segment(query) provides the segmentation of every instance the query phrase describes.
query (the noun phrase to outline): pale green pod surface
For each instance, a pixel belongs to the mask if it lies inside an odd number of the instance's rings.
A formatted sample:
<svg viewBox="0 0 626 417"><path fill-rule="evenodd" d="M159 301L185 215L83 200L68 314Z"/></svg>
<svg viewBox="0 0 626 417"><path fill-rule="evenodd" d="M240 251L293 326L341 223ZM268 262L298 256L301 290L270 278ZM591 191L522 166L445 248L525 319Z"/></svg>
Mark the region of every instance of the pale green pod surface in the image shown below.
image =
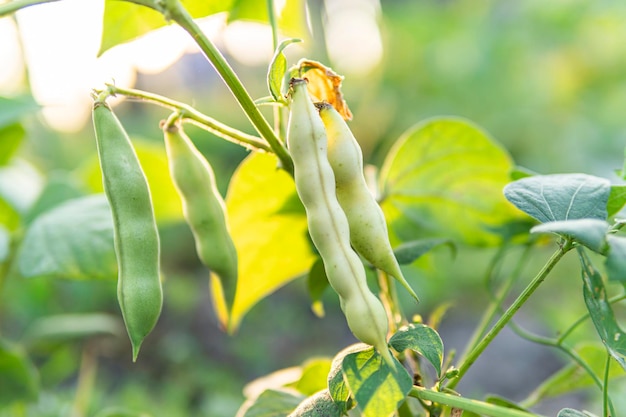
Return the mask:
<svg viewBox="0 0 626 417"><path fill-rule="evenodd" d="M330 284L338 294L350 329L357 338L376 347L387 360L392 363L386 342L388 327L386 313L381 303L369 290L363 265L358 256L351 248L348 221L338 201L335 192L335 180L333 171L327 159L327 140L324 126L308 94L305 81L295 79L292 83L291 104L287 138L289 150L294 163L294 174L297 192L306 210L309 230L311 237L323 260L326 273Z"/></svg>
<svg viewBox="0 0 626 417"><path fill-rule="evenodd" d="M404 277L389 241L387 226L382 210L368 189L363 173L363 160L361 148L345 121L337 111L329 104L321 104L319 113L326 129L328 140L328 160L335 174L336 190L337 199L346 215L349 223L351 244L359 254L374 266L397 279L417 301L418 297Z"/></svg>
<svg viewBox="0 0 626 417"><path fill-rule="evenodd" d="M111 208L114 225L114 235L118 267L118 300L133 349L133 362L137 357L142 341L153 329L160 315L163 299L160 278L160 244L148 184L134 149L121 123L105 103L95 102L93 112L93 120L96 137L99 159L103 176L104 189Z"/></svg>
<svg viewBox="0 0 626 417"><path fill-rule="evenodd" d="M193 234L197 253L200 259L220 280L226 304L228 309L232 308L235 296L238 273L237 254L235 246L228 229L224 202L216 186L214 173L212 168L206 159L197 149L189 138L178 124L164 125L164 137L172 180L182 200L184 216Z"/></svg>

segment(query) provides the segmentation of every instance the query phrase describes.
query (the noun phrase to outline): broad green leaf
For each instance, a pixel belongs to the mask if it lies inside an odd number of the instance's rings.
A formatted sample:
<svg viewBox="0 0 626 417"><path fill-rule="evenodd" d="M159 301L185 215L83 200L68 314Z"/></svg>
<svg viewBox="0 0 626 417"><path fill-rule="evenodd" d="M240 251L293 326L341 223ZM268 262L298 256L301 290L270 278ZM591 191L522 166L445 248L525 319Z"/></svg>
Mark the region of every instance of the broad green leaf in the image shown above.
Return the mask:
<svg viewBox="0 0 626 417"><path fill-rule="evenodd" d="M166 25L166 21L163 15L149 7L156 6L158 0L142 0L148 7L126 1L114 0L105 0L105 4L102 36L100 48L98 55L102 54L113 46L132 40L153 30ZM183 4L194 18L205 17L209 15L228 10L231 4L231 0L183 0Z"/></svg>
<svg viewBox="0 0 626 417"><path fill-rule="evenodd" d="M390 233L395 241L405 242L426 237L444 237L476 245L494 245L499 243L503 238L493 231L512 221L520 219L521 215L502 195L502 189L509 181L509 173L515 167L508 153L482 130L465 119L453 118L437 118L421 123L410 129L399 139L387 156L381 171L382 206L390 227Z"/></svg>
<svg viewBox="0 0 626 417"><path fill-rule="evenodd" d="M609 224L604 220L588 218L570 220L545 222L530 229L532 233L555 233L562 236L573 239L577 241L592 250L599 253L605 253L607 249L607 244L606 235L609 229Z"/></svg>
<svg viewBox="0 0 626 417"><path fill-rule="evenodd" d="M626 238L609 235L607 238L609 248L605 263L608 279L612 281L617 281L622 283L626 288Z"/></svg>
<svg viewBox="0 0 626 417"><path fill-rule="evenodd" d="M9 165L0 167L0 223L10 230L14 230L19 224L22 216L26 213L38 196L42 187L43 180L41 176L32 165L25 161L13 159Z"/></svg>
<svg viewBox="0 0 626 417"><path fill-rule="evenodd" d="M447 245L450 249L454 257L456 253L456 247L452 241L448 239L436 238L432 239L422 239L406 242L394 248L394 253L400 265L404 265L411 264L423 255L438 246Z"/></svg>
<svg viewBox="0 0 626 417"><path fill-rule="evenodd" d="M42 317L36 321L28 328L24 337L30 344L42 341L58 340L79 339L102 335L123 336L125 333L123 322L116 316L99 313L91 314L66 314Z"/></svg>
<svg viewBox="0 0 626 417"><path fill-rule="evenodd" d="M612 216L616 214L623 208L626 203L626 185L611 185L611 189L609 197L607 204L607 208L608 216Z"/></svg>
<svg viewBox="0 0 626 417"><path fill-rule="evenodd" d="M169 174L169 168L164 146L139 138L132 137L132 141L142 168L148 180L156 220L160 224L179 221L183 221L182 203ZM98 158L94 155L82 168L80 174L92 192L103 192L102 179Z"/></svg>
<svg viewBox="0 0 626 417"><path fill-rule="evenodd" d="M595 382L583 368L575 362L571 362L559 370L547 379L533 391L533 399L538 401L552 397L557 397L578 390L593 386ZM606 360L606 348L598 342L594 344L585 344L580 346L576 349L579 356L594 370L597 375L601 375L604 371ZM617 362L612 362L610 366L609 375L610 379L624 377L624 372Z"/></svg>
<svg viewBox="0 0 626 417"><path fill-rule="evenodd" d="M135 411L127 408L121 407L110 407L105 409L104 409L97 413L94 417L151 417L149 413Z"/></svg>
<svg viewBox="0 0 626 417"><path fill-rule="evenodd" d="M104 194L100 194L74 199L60 205L38 217L27 230L19 250L17 261L19 272L25 278L44 277L81 280L98 279L114 279L118 276L113 236L113 223L109 206Z"/></svg>
<svg viewBox="0 0 626 417"><path fill-rule="evenodd" d="M24 216L24 223L28 225L38 216L56 206L68 200L86 195L85 194L80 184L75 179L64 172L53 172L48 175L47 181L42 191Z"/></svg>
<svg viewBox="0 0 626 417"><path fill-rule="evenodd" d="M14 124L27 115L38 111L40 107L31 95L24 95L18 97L8 98L0 96L0 129Z"/></svg>
<svg viewBox="0 0 626 417"><path fill-rule="evenodd" d="M321 358L317 359L312 359L304 363L302 367L302 374L299 380L295 383L289 386L293 388L304 395L310 396L327 387L327 377L330 370L332 361L327 358Z"/></svg>
<svg viewBox="0 0 626 417"><path fill-rule="evenodd" d="M283 101L283 99L281 91L285 73L287 69L287 61L283 51L288 45L302 41L299 39L286 39L280 43L270 63L267 78L268 88L272 96L275 101Z"/></svg>
<svg viewBox="0 0 626 417"><path fill-rule="evenodd" d="M602 341L611 355L626 372L626 333L622 330L617 322L607 296L606 291L601 275L591 263L584 251L579 250L582 271L583 285L583 296L592 321Z"/></svg>
<svg viewBox="0 0 626 417"><path fill-rule="evenodd" d="M35 367L27 356L18 346L10 344L6 341L0 340L0 409L6 406L19 402L28 402L36 400L39 392L39 377Z"/></svg>
<svg viewBox="0 0 626 417"><path fill-rule="evenodd" d="M247 311L260 300L298 276L306 272L315 259L310 247L304 210L296 208L298 202L292 178L285 171L277 169L277 159L272 154L251 154L239 167L232 177L226 200L229 228L238 253L239 271L236 294L230 320L223 310L217 312L224 326L228 319L228 328L232 331L236 330Z"/></svg>
<svg viewBox="0 0 626 417"><path fill-rule="evenodd" d="M233 0L229 12L228 21L231 22L237 20L245 20L263 23L268 23L269 19L267 2L265 2L254 0Z"/></svg>
<svg viewBox="0 0 626 417"><path fill-rule="evenodd" d="M329 284L322 259L318 258L313 265L310 270L307 277L307 282L308 292L312 303L311 308L315 315L319 317L324 317L324 307L322 301L323 294L329 286Z"/></svg>
<svg viewBox="0 0 626 417"><path fill-rule="evenodd" d="M353 407L353 402L350 398L350 391L343 376L343 372L342 368L344 359L347 355L371 349L371 347L363 343L358 343L349 346L340 351L333 359L330 370L328 374L328 387L331 397L340 410L345 413Z"/></svg>
<svg viewBox="0 0 626 417"><path fill-rule="evenodd" d="M443 359L443 343L439 335L434 329L422 324L412 324L401 329L390 338L389 343L396 351L401 352L407 349L413 350L421 355L432 364L436 371L439 377L441 374Z"/></svg>
<svg viewBox="0 0 626 417"><path fill-rule="evenodd" d="M555 174L553 175L540 175L521 179L506 186L504 191L505 197L521 210L543 223L557 221L581 219L587 218L592 219L606 220L608 216L607 205L611 189L610 182L605 179L584 174Z"/></svg>
<svg viewBox="0 0 626 417"><path fill-rule="evenodd" d="M274 389L268 389L252 400L246 401L236 415L239 417L287 417L306 397L292 390Z"/></svg>
<svg viewBox="0 0 626 417"><path fill-rule="evenodd" d="M344 414L334 402L328 390L324 389L306 399L301 403L298 406L288 417L340 417Z"/></svg>
<svg viewBox="0 0 626 417"><path fill-rule="evenodd" d="M396 369L392 369L374 349L374 347L366 350L346 355L342 363L342 373L357 407L364 417L372 417L389 416L404 402L408 393L412 387L412 379L401 363L394 359Z"/></svg>

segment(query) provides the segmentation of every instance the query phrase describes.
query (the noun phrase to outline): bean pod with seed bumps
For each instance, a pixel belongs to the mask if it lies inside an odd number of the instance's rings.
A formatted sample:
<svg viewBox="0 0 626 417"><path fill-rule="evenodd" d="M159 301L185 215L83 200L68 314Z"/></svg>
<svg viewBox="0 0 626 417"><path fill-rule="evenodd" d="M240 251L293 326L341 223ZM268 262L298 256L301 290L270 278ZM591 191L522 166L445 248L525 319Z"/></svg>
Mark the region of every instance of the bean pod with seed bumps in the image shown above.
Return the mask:
<svg viewBox="0 0 626 417"><path fill-rule="evenodd" d="M197 253L200 259L219 279L227 308L231 308L234 300L238 274L237 255L236 249L228 229L224 202L216 186L214 171L207 160L198 150L184 131L176 114L163 124L164 137L172 180L182 200L184 215L194 236Z"/></svg>
<svg viewBox="0 0 626 417"><path fill-rule="evenodd" d="M389 274L398 280L417 301L417 296L404 277L393 251L389 240L387 227L384 215L380 207L369 190L363 174L363 158L361 149L345 120L332 105L325 103L316 104L319 111L320 116L325 126L328 139L328 159L335 175L335 184L337 198L348 219L350 230L350 241L356 251L375 267Z"/></svg>
<svg viewBox="0 0 626 417"><path fill-rule="evenodd" d="M105 193L109 202L113 218L115 248L118 266L118 278L117 295L124 320L131 342L135 362L142 342L155 326L161 312L163 299L160 277L160 250L159 237L147 181L131 142L119 120L104 101L97 99L93 108L93 121Z"/></svg>
<svg viewBox="0 0 626 417"><path fill-rule="evenodd" d="M287 143L294 165L294 175L297 192L305 208L311 238L323 261L329 283L339 296L341 305L351 331L358 339L375 347L389 365L394 367L394 363L386 341L388 323L385 310L381 302L370 290L367 284L364 266L358 256L350 246L350 234L348 221L336 197L334 173L327 157L327 139L324 125L308 93L305 79L292 79L290 91L290 113L287 132Z"/></svg>

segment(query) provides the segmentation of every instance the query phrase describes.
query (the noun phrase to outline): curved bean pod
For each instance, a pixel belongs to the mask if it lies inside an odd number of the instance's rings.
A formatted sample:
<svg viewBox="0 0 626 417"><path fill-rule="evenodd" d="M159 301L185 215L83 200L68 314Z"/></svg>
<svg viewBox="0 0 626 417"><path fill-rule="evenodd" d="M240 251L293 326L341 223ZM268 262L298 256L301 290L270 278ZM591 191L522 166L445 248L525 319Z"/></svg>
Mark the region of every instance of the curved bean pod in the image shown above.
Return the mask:
<svg viewBox="0 0 626 417"><path fill-rule="evenodd" d="M389 240L387 227L384 215L380 207L369 190L363 175L363 158L361 149L359 145L344 119L331 104L322 103L318 105L320 116L325 126L328 139L328 159L335 175L335 184L337 198L349 222L351 244L359 254L377 268L396 278L417 301L419 298L404 277L393 251Z"/></svg>
<svg viewBox="0 0 626 417"><path fill-rule="evenodd" d="M324 262L326 273L330 284L340 297L341 305L351 331L358 339L375 347L390 366L394 366L386 341L388 326L385 310L378 298L372 294L367 285L364 267L360 259L350 246L348 222L335 194L335 180L333 171L327 159L327 141L325 129L320 117L307 92L306 80L291 80L291 99L287 138L288 148L294 163L294 173L296 189L306 211L309 230L312 240Z"/></svg>
<svg viewBox="0 0 626 417"><path fill-rule="evenodd" d="M169 120L163 125L164 137L169 164L171 177L183 203L183 212L193 234L199 259L219 278L228 311L232 307L236 290L238 270L236 249L228 229L224 202L216 186L214 173L212 168L206 159L197 149L176 120Z"/></svg>
<svg viewBox="0 0 626 417"><path fill-rule="evenodd" d="M154 215L148 184L134 149L122 125L106 103L97 101L94 105L92 114L105 193L111 208L114 225L114 237L118 268L118 278L117 297L131 342L134 362L136 359L141 345L146 336L152 331L160 315L163 300L160 276L160 252L159 237Z"/></svg>

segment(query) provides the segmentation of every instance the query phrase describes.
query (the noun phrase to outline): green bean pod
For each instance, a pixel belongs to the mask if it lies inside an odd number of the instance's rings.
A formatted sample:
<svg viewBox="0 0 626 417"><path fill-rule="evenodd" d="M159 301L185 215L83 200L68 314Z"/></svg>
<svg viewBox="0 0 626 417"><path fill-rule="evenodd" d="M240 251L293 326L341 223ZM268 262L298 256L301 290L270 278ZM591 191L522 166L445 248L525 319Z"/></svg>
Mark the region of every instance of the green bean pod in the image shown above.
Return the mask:
<svg viewBox="0 0 626 417"><path fill-rule="evenodd" d="M404 277L393 251L389 240L387 227L384 215L380 207L369 190L363 174L363 158L360 146L342 116L330 104L322 103L317 105L320 116L325 126L328 139L328 159L334 173L337 199L347 217L350 229L350 241L355 250L375 267L389 274L399 281L417 301L418 297Z"/></svg>
<svg viewBox="0 0 626 417"><path fill-rule="evenodd" d="M393 367L393 361L386 342L388 323L386 313L380 300L372 294L367 285L364 267L360 259L350 246L348 222L335 194L335 180L333 171L327 159L327 139L325 129L321 119L311 100L304 80L292 80L290 93L291 98L287 137L287 143L294 165L294 175L297 192L306 210L309 231L312 240L323 260L326 273L330 284L340 297L341 305L350 329L358 339L375 347L389 364Z"/></svg>
<svg viewBox="0 0 626 417"><path fill-rule="evenodd" d="M183 203L183 212L193 234L197 253L200 259L212 272L219 279L228 311L232 308L236 290L238 270L236 249L229 232L226 216L225 204L217 188L213 170L209 163L194 145L190 138L186 135L179 122L169 121L163 125L164 137L169 164L171 177Z"/></svg>
<svg viewBox="0 0 626 417"><path fill-rule="evenodd" d="M97 101L94 105L92 114L104 189L111 208L114 226L114 238L118 267L118 276L117 297L132 345L133 361L137 358L142 342L155 326L161 312L163 298L160 277L160 244L148 184L132 144L122 125L106 103Z"/></svg>

